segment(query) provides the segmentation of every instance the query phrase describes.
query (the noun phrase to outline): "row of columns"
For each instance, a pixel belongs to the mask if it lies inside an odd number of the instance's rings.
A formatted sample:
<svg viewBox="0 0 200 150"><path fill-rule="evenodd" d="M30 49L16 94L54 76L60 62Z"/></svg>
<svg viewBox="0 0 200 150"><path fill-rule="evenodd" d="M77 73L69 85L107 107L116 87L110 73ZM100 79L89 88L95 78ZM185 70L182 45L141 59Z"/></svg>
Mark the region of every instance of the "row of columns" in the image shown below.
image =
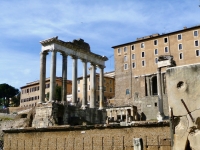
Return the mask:
<svg viewBox="0 0 200 150"><path fill-rule="evenodd" d="M133 110L132 108L115 109L111 108L113 109L107 109L107 116L110 118L114 118L113 122L114 121L117 121L117 117L119 113L120 115L120 119L122 122L123 118L122 116L125 115L126 117L126 123L136 120L137 120L136 114L137 115ZM130 113L129 115L129 111L130 109Z"/></svg>
<svg viewBox="0 0 200 150"><path fill-rule="evenodd" d="M46 71L46 55L49 53L45 51L41 52L40 61L40 103L46 102L45 101L45 91ZM55 99L56 78L56 55L57 51L53 50L52 51L51 61L50 80L50 92L49 101L54 101ZM90 104L90 108L95 108L96 100L96 64L92 63L91 62L90 73L91 93ZM72 60L72 105L76 105L77 99L77 59L79 59L75 56L71 56ZM66 101L67 81L67 55L64 53L62 53L62 102ZM83 59L82 58L83 68L83 90L82 109L85 109L87 105L87 60ZM99 82L100 90L100 96L99 109L103 109L104 87L103 89L104 73L104 66L99 65L100 73Z"/></svg>
<svg viewBox="0 0 200 150"><path fill-rule="evenodd" d="M145 96L153 96L154 95L153 86L155 86L155 82L154 84L153 79L155 76L157 78L157 75L155 75L151 77L147 76L145 76L147 89L147 94L146 92L147 95ZM161 82L160 85L161 83L162 94L165 94L165 83L164 74L161 73L160 77ZM157 88L157 95L158 93L158 86ZM157 81L157 79L155 80ZM157 87L157 84L156 85Z"/></svg>
<svg viewBox="0 0 200 150"><path fill-rule="evenodd" d="M158 108L159 112L158 113L157 118L159 122L163 121L164 117L163 102L162 86L161 81L161 68L157 68L157 84L158 98Z"/></svg>

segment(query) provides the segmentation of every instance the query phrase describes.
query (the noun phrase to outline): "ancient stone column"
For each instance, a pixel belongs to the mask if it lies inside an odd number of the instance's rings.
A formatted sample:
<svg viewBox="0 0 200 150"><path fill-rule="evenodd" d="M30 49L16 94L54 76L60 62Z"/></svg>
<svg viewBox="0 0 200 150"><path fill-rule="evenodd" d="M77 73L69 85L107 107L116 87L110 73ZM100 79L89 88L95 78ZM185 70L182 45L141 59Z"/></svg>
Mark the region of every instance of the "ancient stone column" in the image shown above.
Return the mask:
<svg viewBox="0 0 200 150"><path fill-rule="evenodd" d="M66 97L67 93L66 95L67 91L67 55L63 53L62 56L63 60L62 58L62 102L66 101Z"/></svg>
<svg viewBox="0 0 200 150"><path fill-rule="evenodd" d="M161 81L161 68L157 68L157 85L158 97L158 101L159 111L157 117L157 118L159 122L163 121L164 116L163 107L163 98L162 94Z"/></svg>
<svg viewBox="0 0 200 150"><path fill-rule="evenodd" d="M152 82L152 76L150 79L150 95L153 95L153 91Z"/></svg>
<svg viewBox="0 0 200 150"><path fill-rule="evenodd" d="M90 108L95 108L96 98L96 65L91 63L91 67L90 70L91 68L90 73L90 90L91 94L89 95L91 95L90 102Z"/></svg>
<svg viewBox="0 0 200 150"><path fill-rule="evenodd" d="M150 96L150 89L149 78L150 77L146 76L147 89L147 96Z"/></svg>
<svg viewBox="0 0 200 150"><path fill-rule="evenodd" d="M43 103L45 100L45 88L46 74L46 55L49 53L45 52L41 52L40 55L40 84L39 91L40 89L40 94L39 99L40 97L40 103Z"/></svg>
<svg viewBox="0 0 200 150"><path fill-rule="evenodd" d="M52 52L51 63L50 78L50 92L49 101L54 101L55 100L55 96L56 84L56 53L57 53L54 49Z"/></svg>
<svg viewBox="0 0 200 150"><path fill-rule="evenodd" d="M72 56L73 65L72 72L72 105L76 105L77 97L77 57L76 56Z"/></svg>
<svg viewBox="0 0 200 150"><path fill-rule="evenodd" d="M100 70L99 85L99 94L100 98L99 103L99 108L100 110L103 109L103 105L104 95L104 67L102 66L100 66Z"/></svg>
<svg viewBox="0 0 200 150"><path fill-rule="evenodd" d="M82 104L81 108L84 109L86 108L87 104L87 61L83 59L82 58L83 66L83 95Z"/></svg>

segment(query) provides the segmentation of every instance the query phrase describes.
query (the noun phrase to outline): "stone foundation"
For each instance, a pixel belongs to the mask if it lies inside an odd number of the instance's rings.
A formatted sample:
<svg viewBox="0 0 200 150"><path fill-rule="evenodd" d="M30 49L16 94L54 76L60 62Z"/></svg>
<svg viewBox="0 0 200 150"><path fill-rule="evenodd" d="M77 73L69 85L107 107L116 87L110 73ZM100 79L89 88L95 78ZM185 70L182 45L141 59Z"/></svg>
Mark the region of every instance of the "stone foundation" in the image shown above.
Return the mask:
<svg viewBox="0 0 200 150"><path fill-rule="evenodd" d="M155 123L150 124L147 122L141 123L131 127L118 127L110 126L106 127L102 126L76 126L72 127L66 126L53 127L43 128L34 128L20 129L4 130L5 133L4 138L4 150L16 149L37 150L42 150L44 149L53 150L57 149L62 150L108 150L133 150L134 148L133 140L136 138L141 138L142 142L143 150L170 150L170 140L169 123L161 123L163 124Z"/></svg>

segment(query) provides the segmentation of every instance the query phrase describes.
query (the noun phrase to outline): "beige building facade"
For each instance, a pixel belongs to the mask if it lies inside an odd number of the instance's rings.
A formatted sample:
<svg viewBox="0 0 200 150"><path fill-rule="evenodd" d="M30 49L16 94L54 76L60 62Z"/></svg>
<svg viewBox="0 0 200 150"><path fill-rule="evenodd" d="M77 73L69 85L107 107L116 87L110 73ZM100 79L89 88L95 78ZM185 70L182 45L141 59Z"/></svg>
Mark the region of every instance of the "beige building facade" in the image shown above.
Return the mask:
<svg viewBox="0 0 200 150"><path fill-rule="evenodd" d="M33 82L27 83L26 85L21 87L20 105L20 107L31 107L36 106L39 101L39 95L40 91L39 86L39 81L35 81ZM68 95L72 93L72 82L69 80L67 80L67 85L66 83L67 89L66 87L67 91L66 90L67 95ZM50 78L46 78L45 85L45 96L49 91L50 93ZM60 77L56 77L56 85L58 86L62 86L62 78ZM46 97L45 100L47 101Z"/></svg>
<svg viewBox="0 0 200 150"><path fill-rule="evenodd" d="M157 70L158 66L157 64L159 56L164 55L172 56L175 62L176 66L186 65L191 64L200 63L200 49L199 44L200 38L199 34L200 30L200 26L195 26L188 28L184 27L184 29L178 31L162 34L154 34L140 38L135 41L114 46L111 48L114 48L115 64L115 82L116 80L115 89L115 105L119 106L125 104L129 105L130 104L137 106L139 112L142 119L154 119L155 115L158 111L157 80ZM165 76L166 68L161 68L161 85L163 97L165 115L168 116L168 108L166 86L166 80Z"/></svg>
<svg viewBox="0 0 200 150"><path fill-rule="evenodd" d="M115 95L115 73L113 70L112 72L108 72L104 73L104 79L103 83L104 91L103 105L106 106L108 105L108 100L113 98ZM84 87L83 81L83 77L79 77L77 80L78 88L78 100L79 104L81 104L83 97L83 85ZM94 104L98 107L99 106L100 94L99 78L99 74L97 72L96 74L96 92L96 104ZM88 82L87 91L87 103L88 105L90 104L91 94L90 80L91 81L90 75L87 75L87 84Z"/></svg>

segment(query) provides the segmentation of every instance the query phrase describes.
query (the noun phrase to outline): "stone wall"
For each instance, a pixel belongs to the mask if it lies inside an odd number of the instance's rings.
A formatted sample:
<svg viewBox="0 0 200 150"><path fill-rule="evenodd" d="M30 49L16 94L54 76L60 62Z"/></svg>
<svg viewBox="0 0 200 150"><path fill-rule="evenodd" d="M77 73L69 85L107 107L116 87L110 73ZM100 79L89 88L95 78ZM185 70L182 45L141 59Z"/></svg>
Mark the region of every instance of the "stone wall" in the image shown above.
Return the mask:
<svg viewBox="0 0 200 150"><path fill-rule="evenodd" d="M200 64L196 64L192 65L184 66L169 68L166 73L167 81L168 98L169 106L171 109L171 113L173 114L172 118L172 122L174 127L174 150L178 150L189 149L189 146L191 147L190 149L196 149L194 150L200 149L200 145L199 141L200 137Z"/></svg>
<svg viewBox="0 0 200 150"><path fill-rule="evenodd" d="M36 108L35 109L35 116L33 116L32 127L38 128L42 128L51 126L60 125L70 125L95 124L104 124L106 121L106 111L104 110L100 110L97 108L87 108L84 110L77 107L72 106L68 106L67 104L53 102L51 103L46 103L38 104Z"/></svg>
<svg viewBox="0 0 200 150"><path fill-rule="evenodd" d="M16 149L37 150L45 150L43 149L54 150L56 149L61 150L107 150L133 150L134 147L133 142L133 138L142 138L143 146L143 150L170 150L170 133L168 123L158 124L159 123L152 124L148 124L146 121L146 124L130 127L118 127L110 126L112 127L94 126L78 126L70 127L64 126L60 127L38 128L16 129L8 130L4 130L5 133L4 138L4 150Z"/></svg>

